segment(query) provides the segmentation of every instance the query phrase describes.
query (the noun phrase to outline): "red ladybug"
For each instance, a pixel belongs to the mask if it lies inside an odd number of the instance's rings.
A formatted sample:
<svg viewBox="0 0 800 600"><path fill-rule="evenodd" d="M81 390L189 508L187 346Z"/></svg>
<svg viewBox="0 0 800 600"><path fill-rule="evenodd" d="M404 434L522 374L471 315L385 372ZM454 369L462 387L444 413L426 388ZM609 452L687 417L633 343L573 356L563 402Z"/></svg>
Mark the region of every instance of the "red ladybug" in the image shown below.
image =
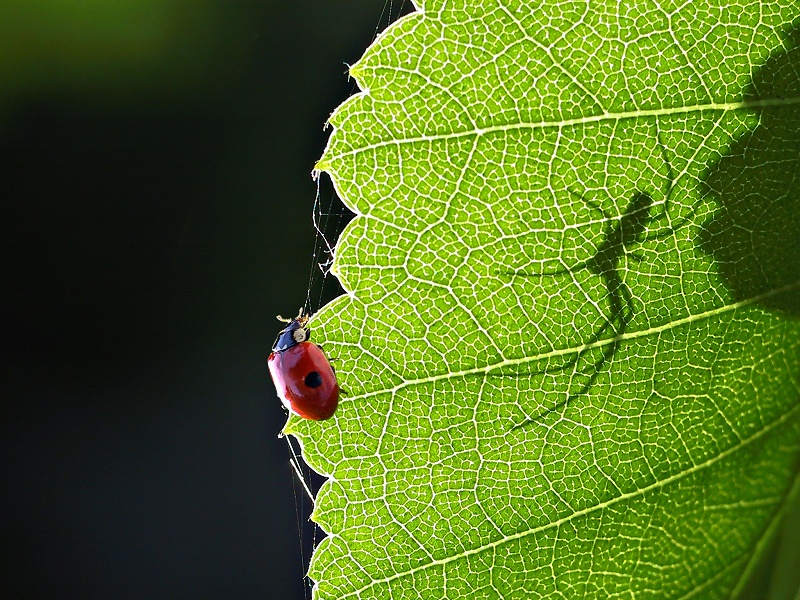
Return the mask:
<svg viewBox="0 0 800 600"><path fill-rule="evenodd" d="M309 341L310 330L306 325L309 319L301 313L280 332L267 361L269 370L278 395L286 408L303 418L318 420L329 419L334 413L338 403L339 389L333 369L321 348Z"/></svg>

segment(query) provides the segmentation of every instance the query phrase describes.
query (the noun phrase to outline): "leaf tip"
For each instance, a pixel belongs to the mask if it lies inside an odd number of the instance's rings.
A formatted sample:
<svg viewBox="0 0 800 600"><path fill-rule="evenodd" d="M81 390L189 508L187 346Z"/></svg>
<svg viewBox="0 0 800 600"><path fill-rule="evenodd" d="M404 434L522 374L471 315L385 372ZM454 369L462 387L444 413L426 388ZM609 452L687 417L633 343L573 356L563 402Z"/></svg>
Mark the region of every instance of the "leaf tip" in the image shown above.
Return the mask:
<svg viewBox="0 0 800 600"><path fill-rule="evenodd" d="M360 65L360 61L348 66L348 75L358 81L360 78L363 71L362 70Z"/></svg>
<svg viewBox="0 0 800 600"><path fill-rule="evenodd" d="M287 420L282 429L279 436L285 436L295 434L297 433L297 429L295 425L296 421L291 414L287 419Z"/></svg>

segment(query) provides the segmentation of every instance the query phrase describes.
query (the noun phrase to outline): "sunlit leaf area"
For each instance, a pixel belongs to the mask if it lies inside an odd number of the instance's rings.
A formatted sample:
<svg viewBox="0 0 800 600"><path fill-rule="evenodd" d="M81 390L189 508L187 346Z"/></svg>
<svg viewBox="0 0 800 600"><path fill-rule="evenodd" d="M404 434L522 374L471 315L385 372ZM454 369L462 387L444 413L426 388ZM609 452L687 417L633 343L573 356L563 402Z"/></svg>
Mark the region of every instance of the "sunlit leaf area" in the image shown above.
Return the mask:
<svg viewBox="0 0 800 600"><path fill-rule="evenodd" d="M378 38L349 70L361 89L331 115L332 135L316 168L331 178L342 201L357 215L337 241L333 271L346 291L311 320L316 339L334 358L343 393L336 416L322 423L290 418L285 430L302 440L304 460L329 478L317 496L313 519L329 535L316 549L310 571L315 598L788 598L797 588L797 568L779 557L800 540L782 519L798 505L800 443L800 9L794 0L705 2L553 2L425 0Z"/></svg>

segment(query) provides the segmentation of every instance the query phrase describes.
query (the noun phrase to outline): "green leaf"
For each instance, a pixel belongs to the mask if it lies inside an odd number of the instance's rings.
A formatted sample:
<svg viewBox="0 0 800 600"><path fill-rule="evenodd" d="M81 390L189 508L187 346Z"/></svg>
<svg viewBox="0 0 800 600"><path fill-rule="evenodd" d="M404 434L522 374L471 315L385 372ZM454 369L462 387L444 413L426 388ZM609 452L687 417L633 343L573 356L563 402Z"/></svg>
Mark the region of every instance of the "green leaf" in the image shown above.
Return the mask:
<svg viewBox="0 0 800 600"><path fill-rule="evenodd" d="M312 322L314 339L335 359L344 394L336 417L324 423L289 419L286 430L302 440L306 462L330 478L319 492L313 518L329 535L316 550L310 573L317 598L729 598L746 592L763 567L785 510L797 503L800 459L800 32L797 0L727 2L532 2L427 0L378 38L351 71L364 91L341 105L330 119L335 131L317 168L329 173L343 202L357 214L337 243L334 271L347 293L322 309Z"/></svg>

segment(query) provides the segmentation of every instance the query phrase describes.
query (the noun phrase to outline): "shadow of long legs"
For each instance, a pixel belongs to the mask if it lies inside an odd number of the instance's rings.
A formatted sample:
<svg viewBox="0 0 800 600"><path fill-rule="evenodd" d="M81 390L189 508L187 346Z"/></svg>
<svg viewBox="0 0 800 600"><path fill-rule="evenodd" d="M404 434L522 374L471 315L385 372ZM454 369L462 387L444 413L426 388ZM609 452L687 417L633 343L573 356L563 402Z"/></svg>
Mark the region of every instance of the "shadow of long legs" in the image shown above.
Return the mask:
<svg viewBox="0 0 800 600"><path fill-rule="evenodd" d="M609 330L613 331L613 335L606 346L602 348L602 353L589 368L588 377L578 390L567 394L563 400L518 424L512 427L511 431L539 422L549 415L571 404L578 398L586 394L595 382L602 371L604 366L609 363L618 349L622 340L620 338L627 328L633 315L632 296L615 269L610 269L602 274L605 280L608 293L610 308L610 317L587 342L584 349L577 352L575 357L558 370L572 369L573 374L581 359L587 354L600 347L598 343L608 334Z"/></svg>

